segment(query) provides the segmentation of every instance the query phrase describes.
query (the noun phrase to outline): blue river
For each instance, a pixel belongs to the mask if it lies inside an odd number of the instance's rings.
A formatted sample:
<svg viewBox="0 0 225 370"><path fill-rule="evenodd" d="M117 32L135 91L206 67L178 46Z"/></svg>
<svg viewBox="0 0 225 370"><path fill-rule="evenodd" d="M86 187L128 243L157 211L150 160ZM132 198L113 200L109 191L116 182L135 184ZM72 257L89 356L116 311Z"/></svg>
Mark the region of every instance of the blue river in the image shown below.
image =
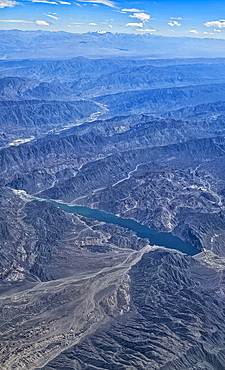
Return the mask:
<svg viewBox="0 0 225 370"><path fill-rule="evenodd" d="M81 206L71 206L56 201L50 200L46 200L35 198L29 198L25 196L23 197L30 200L46 201L55 205L55 206L68 213L73 213L100 221L117 225L128 229L136 232L137 236L143 238L148 238L151 245L156 245L166 247L172 249L178 250L182 252L192 256L201 252L195 247L170 233L163 232L159 232L141 224L131 219L126 219L119 217L113 215L97 209L92 209L87 207Z"/></svg>

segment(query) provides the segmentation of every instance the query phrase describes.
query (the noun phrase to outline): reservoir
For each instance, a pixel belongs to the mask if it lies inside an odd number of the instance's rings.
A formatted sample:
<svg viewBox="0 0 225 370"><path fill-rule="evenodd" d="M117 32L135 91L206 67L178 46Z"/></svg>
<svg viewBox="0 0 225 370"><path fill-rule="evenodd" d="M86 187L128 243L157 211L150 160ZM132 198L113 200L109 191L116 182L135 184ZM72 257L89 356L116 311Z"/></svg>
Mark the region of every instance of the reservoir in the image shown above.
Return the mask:
<svg viewBox="0 0 225 370"><path fill-rule="evenodd" d="M172 249L178 250L182 252L192 256L201 252L195 247L170 233L163 232L159 232L137 222L137 221L130 219L126 219L109 214L103 211L82 206L71 206L55 201L36 198L30 198L23 193L25 192L21 192L21 194L25 199L32 200L46 201L53 204L65 212L70 213L76 213L79 215L94 219L103 222L114 224L128 229L136 232L137 236L143 238L148 238L151 245L156 245L166 247Z"/></svg>

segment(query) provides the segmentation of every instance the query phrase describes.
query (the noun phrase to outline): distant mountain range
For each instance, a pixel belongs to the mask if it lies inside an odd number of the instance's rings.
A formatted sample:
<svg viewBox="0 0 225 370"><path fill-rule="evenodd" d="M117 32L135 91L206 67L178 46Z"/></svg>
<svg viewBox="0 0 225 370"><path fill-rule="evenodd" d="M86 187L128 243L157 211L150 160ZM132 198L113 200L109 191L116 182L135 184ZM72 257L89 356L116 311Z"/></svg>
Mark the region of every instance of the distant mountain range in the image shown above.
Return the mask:
<svg viewBox="0 0 225 370"><path fill-rule="evenodd" d="M53 59L51 58L59 59L72 58L81 56L90 58L107 57L142 57L144 56L152 58L172 58L176 57L180 58L205 57L225 57L225 41L220 39L204 39L188 37L168 37L152 35L149 33L144 35L140 35L108 32L104 34L100 34L97 32L91 32L83 34L64 32L32 31L8 30L10 31L0 31L1 44L0 47L0 59Z"/></svg>

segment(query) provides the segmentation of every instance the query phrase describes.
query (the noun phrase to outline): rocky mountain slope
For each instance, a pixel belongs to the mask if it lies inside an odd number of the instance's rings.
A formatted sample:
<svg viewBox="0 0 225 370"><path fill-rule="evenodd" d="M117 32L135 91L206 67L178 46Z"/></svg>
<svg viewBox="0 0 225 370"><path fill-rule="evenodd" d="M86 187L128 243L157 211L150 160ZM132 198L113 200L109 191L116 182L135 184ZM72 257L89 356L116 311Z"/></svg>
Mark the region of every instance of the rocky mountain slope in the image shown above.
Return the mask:
<svg viewBox="0 0 225 370"><path fill-rule="evenodd" d="M4 60L0 62L0 209L0 366L2 370L129 369L145 369L168 370L193 369L222 370L225 366L224 338L225 200L225 115L225 64L224 59L165 59L115 58L115 53L113 59L94 59L80 58L68 60ZM196 247L200 253L192 257L172 249L150 245L148 239L138 237L132 230L64 211L48 201L52 199L69 204L95 208L128 219L133 219L160 232L169 232ZM109 42L107 53L120 49L121 35L76 35L59 33L56 56L62 44L67 48L76 43L78 53ZM6 42L11 45L11 58L18 57L16 46L24 56L45 40L44 57L49 53L49 43L57 37L55 33L26 33L26 46L20 32L3 33L9 38L0 47L1 53L6 53ZM141 38L149 46L154 44L159 38L132 36L122 43L132 53ZM199 46L196 40L192 48Z"/></svg>
<svg viewBox="0 0 225 370"><path fill-rule="evenodd" d="M224 279L219 283L222 272L213 270L210 266L178 253L172 253L159 249L146 254L130 271L130 292L131 296L130 311L121 317L113 316L108 324L102 325L94 334L90 334L85 340L65 351L45 366L43 370L64 369L69 368L84 369L154 369L167 370L177 369L222 369L225 365L224 338L223 328L224 322L223 298L220 289L224 283Z"/></svg>

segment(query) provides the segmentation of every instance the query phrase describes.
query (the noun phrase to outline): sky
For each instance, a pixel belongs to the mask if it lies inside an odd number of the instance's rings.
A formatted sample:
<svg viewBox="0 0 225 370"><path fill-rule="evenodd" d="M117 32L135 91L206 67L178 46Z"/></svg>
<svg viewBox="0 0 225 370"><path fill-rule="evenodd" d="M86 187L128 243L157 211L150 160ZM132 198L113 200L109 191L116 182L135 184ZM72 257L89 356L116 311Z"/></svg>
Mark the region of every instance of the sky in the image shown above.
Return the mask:
<svg viewBox="0 0 225 370"><path fill-rule="evenodd" d="M120 33L128 33L141 34L150 33L156 35L179 37L216 38L225 39L225 0L212 0L208 1L198 0L159 0L153 1L149 0L131 1L93 0L28 0L24 1L18 0L0 0L0 30L7 30L11 29L30 30L66 31L76 33L96 32L103 33L107 32Z"/></svg>

